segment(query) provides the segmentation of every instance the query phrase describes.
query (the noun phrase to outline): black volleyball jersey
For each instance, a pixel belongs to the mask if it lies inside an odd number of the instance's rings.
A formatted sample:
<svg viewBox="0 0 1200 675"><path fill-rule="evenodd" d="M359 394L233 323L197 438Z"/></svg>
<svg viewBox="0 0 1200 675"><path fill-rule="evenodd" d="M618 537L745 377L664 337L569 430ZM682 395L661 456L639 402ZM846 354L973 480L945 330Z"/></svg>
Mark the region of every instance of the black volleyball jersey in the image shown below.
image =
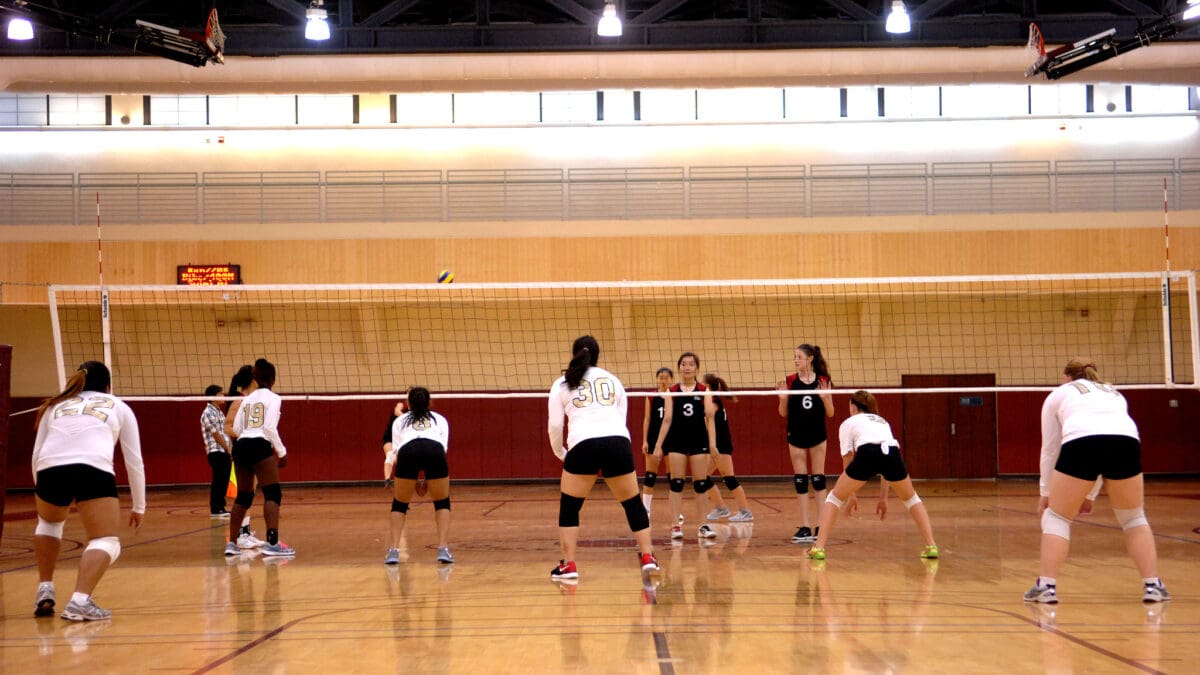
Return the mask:
<svg viewBox="0 0 1200 675"><path fill-rule="evenodd" d="M646 442L651 452L654 451L660 432L665 413L666 399L661 396L655 396L650 401L649 424L647 430Z"/></svg>
<svg viewBox="0 0 1200 675"><path fill-rule="evenodd" d="M692 396L681 396L672 398L673 406L673 414L672 423L663 444L665 450L708 449L708 436L705 424L704 399L703 392L707 391L706 385L697 382ZM670 392L682 392L681 384L676 384L671 387Z"/></svg>
<svg viewBox="0 0 1200 675"><path fill-rule="evenodd" d="M799 376L793 373L787 377L789 390L812 392L801 395L792 395L788 396L787 417L788 436L799 437L812 436L819 428L822 441L826 435L824 431L826 415L824 404L817 391L822 380L828 378L818 377L810 383L804 383Z"/></svg>
<svg viewBox="0 0 1200 675"><path fill-rule="evenodd" d="M732 451L732 439L725 406L722 398L718 396L714 396L714 402L717 409L714 417L716 441L717 447L719 451L728 452Z"/></svg>

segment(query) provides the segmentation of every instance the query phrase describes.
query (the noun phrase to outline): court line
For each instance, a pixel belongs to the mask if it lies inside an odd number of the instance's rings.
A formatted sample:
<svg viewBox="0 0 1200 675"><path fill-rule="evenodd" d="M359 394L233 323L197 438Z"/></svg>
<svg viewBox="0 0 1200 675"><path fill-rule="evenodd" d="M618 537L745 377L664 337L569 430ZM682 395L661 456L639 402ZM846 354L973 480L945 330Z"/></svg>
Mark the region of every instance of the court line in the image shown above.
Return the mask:
<svg viewBox="0 0 1200 675"><path fill-rule="evenodd" d="M960 604L957 606L968 607L974 609L999 613L1032 625L1043 631L1059 636L1080 646L1117 661L1132 668L1157 675L1166 675L1166 673L1113 652L1093 643L1065 632L1054 626L1046 626L1039 622L1011 611L989 607L983 607L971 605Z"/></svg>
<svg viewBox="0 0 1200 675"><path fill-rule="evenodd" d="M659 663L660 673L663 675L674 675L674 669L665 633L660 631L654 631L653 636L657 658Z"/></svg>
<svg viewBox="0 0 1200 675"><path fill-rule="evenodd" d="M485 511L481 515L481 517L486 517L498 509L504 506L508 503L508 500L502 500L491 508Z"/></svg>
<svg viewBox="0 0 1200 675"><path fill-rule="evenodd" d="M1081 520L1077 517L1071 521L1072 525L1078 524L1105 529L1123 531L1119 526ZM1163 534L1152 529L1152 533L1154 537L1174 540L1186 543L1200 544L1200 540L1186 538L1173 535ZM1001 511L1005 511L1037 517L1036 513L1025 510L1006 507L995 507Z"/></svg>

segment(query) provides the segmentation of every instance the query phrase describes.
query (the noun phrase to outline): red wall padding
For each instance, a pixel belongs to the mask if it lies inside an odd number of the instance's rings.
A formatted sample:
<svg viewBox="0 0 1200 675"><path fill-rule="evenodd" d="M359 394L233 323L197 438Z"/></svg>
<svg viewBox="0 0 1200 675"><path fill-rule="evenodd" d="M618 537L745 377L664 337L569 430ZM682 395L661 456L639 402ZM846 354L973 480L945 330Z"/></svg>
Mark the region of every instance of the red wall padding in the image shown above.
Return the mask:
<svg viewBox="0 0 1200 675"><path fill-rule="evenodd" d="M552 478L558 476L562 466L549 450L544 399L435 400L435 406L451 423L449 460L452 478L475 479ZM382 401L289 402L285 402L280 434L289 448L289 466L282 471L285 482L382 480L381 438L392 404ZM198 423L203 403L156 402L131 404L139 420L148 484L205 483L209 475ZM1148 472L1200 473L1200 437L1186 421L1200 414L1200 392L1193 390L1127 391L1130 409L1142 433L1144 469ZM734 462L739 475L791 475L783 419L777 415L777 398L754 396L727 405L735 446ZM1036 474L1040 449L1040 408L1045 394L1017 392L997 395L999 474ZM29 463L33 439L33 414L11 418L8 470L9 487L32 487ZM836 444L837 427L847 414L845 396L836 396L837 415L826 423L831 438L825 470L830 474L840 473L842 467ZM903 446L901 396L880 395L881 414L891 422ZM643 399L631 399L629 424L636 454L640 455ZM13 412L37 406L37 399L13 398ZM124 482L124 472L118 460L118 480ZM906 453L920 452L920 448L905 448ZM1178 400L1178 407L1170 407L1169 400Z"/></svg>

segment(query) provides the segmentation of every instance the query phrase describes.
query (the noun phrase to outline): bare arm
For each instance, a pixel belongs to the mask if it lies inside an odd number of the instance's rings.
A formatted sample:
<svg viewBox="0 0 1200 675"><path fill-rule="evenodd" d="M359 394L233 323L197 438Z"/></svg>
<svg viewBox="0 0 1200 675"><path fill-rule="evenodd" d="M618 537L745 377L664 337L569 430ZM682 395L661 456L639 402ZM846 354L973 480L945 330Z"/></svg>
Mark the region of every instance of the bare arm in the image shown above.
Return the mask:
<svg viewBox="0 0 1200 675"><path fill-rule="evenodd" d="M664 442L667 436L672 423L674 403L673 399L668 397L664 397L664 410L662 423L661 423L654 453L661 456L663 453Z"/></svg>
<svg viewBox="0 0 1200 675"><path fill-rule="evenodd" d="M779 399L778 412L780 416L786 419L787 417L787 411L788 395L784 394L781 394L777 396ZM787 384L786 379L778 382L777 385L777 389L782 390L787 389Z"/></svg>
<svg viewBox="0 0 1200 675"><path fill-rule="evenodd" d="M827 418L833 418L835 411L831 394L821 394L820 398L823 404L825 412ZM818 390L828 390L832 388L832 386L829 380L825 378L818 378Z"/></svg>
<svg viewBox="0 0 1200 675"><path fill-rule="evenodd" d="M716 431L715 416L717 409L714 401L712 395L705 395L704 400L705 423L708 440L708 444L709 452L716 457L718 453L716 439Z"/></svg>
<svg viewBox="0 0 1200 675"><path fill-rule="evenodd" d="M647 397L645 400L643 421L642 428L642 436L643 440L642 449L643 454L649 454L651 450L648 444L648 438L650 421L650 417L652 413L651 397Z"/></svg>
<svg viewBox="0 0 1200 675"><path fill-rule="evenodd" d="M224 430L227 436L231 439L235 439L239 436L235 430L235 422L240 410L241 402L243 402L239 399L232 402L225 419Z"/></svg>

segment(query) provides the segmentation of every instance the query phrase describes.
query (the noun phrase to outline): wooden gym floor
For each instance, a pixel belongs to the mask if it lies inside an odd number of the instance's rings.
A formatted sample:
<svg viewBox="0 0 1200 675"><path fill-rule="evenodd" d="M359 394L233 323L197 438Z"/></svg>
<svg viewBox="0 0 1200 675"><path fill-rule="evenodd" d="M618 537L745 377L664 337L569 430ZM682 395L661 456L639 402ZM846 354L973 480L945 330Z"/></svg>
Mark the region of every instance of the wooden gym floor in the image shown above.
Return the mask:
<svg viewBox="0 0 1200 675"><path fill-rule="evenodd" d="M390 494L381 487L285 487L282 535L299 553L287 562L252 556L224 559L222 523L209 520L202 489L151 490L146 525L136 538L122 533L123 555L97 588L96 601L113 612L112 621L84 624L31 616L36 574L32 551L32 495L9 495L0 561L0 672L348 672L506 672L657 673L1196 672L1200 659L1199 490L1197 481L1150 481L1147 513L1155 529L1163 577L1175 599L1163 605L1142 606L1139 581L1105 498L1073 528L1072 556L1059 581L1061 603L1055 608L1027 606L1020 597L1036 575L1039 528L1033 482L919 482L943 557L935 563L919 560L920 540L897 498L885 522L872 518L874 486L866 488L860 516L840 522L824 564L809 562L789 539L797 520L789 481L746 482L757 520L751 525L718 525L715 544L697 545L691 494L686 495L687 539L679 546L667 542L667 489L659 485L652 520L662 573L658 584L641 576L621 510L600 484L583 510L578 585L555 585L547 575L557 558L557 485L454 486L452 543L457 565L437 566L431 504L419 501L412 508L404 563L388 568L381 563ZM77 515L66 526L63 555L56 579L60 609L69 597L84 536Z"/></svg>

